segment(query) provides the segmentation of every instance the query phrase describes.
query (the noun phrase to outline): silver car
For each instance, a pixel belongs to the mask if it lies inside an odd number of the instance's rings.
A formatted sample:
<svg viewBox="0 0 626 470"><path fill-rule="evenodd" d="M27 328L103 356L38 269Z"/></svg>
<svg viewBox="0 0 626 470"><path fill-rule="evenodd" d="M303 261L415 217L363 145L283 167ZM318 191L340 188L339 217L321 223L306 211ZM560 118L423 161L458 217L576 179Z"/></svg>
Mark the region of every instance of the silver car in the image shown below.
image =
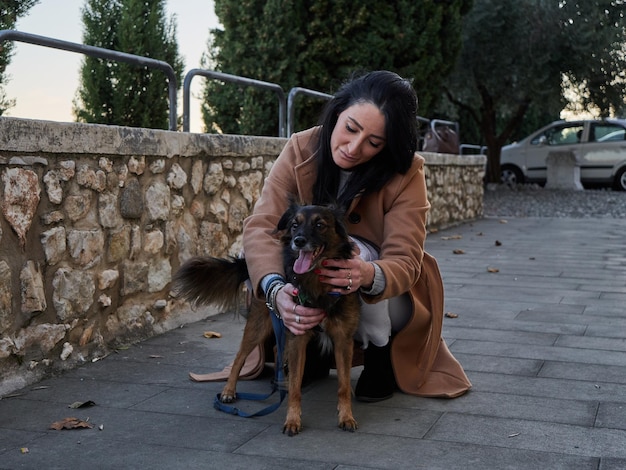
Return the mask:
<svg viewBox="0 0 626 470"><path fill-rule="evenodd" d="M611 185L616 189L626 191L626 119L608 119L601 120L556 121L544 127L518 142L502 147L501 162L502 182L511 184L528 182L545 183L547 171L546 160L549 153L553 151L573 151L580 165L580 179L583 184L587 183Z"/></svg>

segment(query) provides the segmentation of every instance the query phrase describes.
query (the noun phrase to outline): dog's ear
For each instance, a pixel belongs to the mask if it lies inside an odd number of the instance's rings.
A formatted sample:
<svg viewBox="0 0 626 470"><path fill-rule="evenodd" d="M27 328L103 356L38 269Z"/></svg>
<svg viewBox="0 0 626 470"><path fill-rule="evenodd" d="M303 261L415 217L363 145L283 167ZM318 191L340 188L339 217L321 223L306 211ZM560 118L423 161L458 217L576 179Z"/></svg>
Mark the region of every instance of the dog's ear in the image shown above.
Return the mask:
<svg viewBox="0 0 626 470"><path fill-rule="evenodd" d="M287 209L283 214L278 222L276 230L277 232L285 230L297 212L299 207L299 203L298 205L293 198L290 198L290 203Z"/></svg>
<svg viewBox="0 0 626 470"><path fill-rule="evenodd" d="M335 231L342 239L347 240L349 237L346 226L344 221L345 217L345 210L338 206L330 206L333 216L335 220Z"/></svg>

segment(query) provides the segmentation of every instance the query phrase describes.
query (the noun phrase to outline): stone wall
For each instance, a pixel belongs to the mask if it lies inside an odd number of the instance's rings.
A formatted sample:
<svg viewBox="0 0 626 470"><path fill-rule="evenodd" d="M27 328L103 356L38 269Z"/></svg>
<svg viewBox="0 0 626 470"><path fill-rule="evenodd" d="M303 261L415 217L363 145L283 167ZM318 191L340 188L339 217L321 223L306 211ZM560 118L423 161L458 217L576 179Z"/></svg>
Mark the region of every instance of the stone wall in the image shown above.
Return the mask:
<svg viewBox="0 0 626 470"><path fill-rule="evenodd" d="M207 311L195 311L170 295L170 280L180 263L196 254L228 255L240 252L242 223L257 200L264 178L286 140L277 138L195 134L121 127L0 118L0 371L0 394L14 390L49 374L103 357L119 346L150 337L207 315ZM427 154L427 175L432 205L429 228L448 226L482 216L482 183L485 157Z"/></svg>

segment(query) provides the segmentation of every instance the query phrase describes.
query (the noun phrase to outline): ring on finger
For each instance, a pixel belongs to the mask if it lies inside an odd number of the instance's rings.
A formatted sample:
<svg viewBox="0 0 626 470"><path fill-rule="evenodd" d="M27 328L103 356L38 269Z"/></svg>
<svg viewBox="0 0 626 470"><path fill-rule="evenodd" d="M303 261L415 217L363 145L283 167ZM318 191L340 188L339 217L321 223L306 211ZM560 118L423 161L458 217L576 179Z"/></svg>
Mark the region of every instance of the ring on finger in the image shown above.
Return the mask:
<svg viewBox="0 0 626 470"><path fill-rule="evenodd" d="M300 316L296 314L295 319L296 323L298 323L299 325L300 321Z"/></svg>
<svg viewBox="0 0 626 470"><path fill-rule="evenodd" d="M351 279L351 269L348 270L347 279Z"/></svg>
<svg viewBox="0 0 626 470"><path fill-rule="evenodd" d="M352 279L350 278L348 279L349 283L345 288L346 290L350 291L352 287Z"/></svg>

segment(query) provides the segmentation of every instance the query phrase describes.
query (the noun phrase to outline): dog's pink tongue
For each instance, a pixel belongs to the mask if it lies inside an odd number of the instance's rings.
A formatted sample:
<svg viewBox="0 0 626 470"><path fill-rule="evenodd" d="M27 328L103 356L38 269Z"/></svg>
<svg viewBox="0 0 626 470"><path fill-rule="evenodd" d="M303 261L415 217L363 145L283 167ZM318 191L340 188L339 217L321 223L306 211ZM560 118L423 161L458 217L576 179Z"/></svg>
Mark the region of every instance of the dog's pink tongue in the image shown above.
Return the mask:
<svg viewBox="0 0 626 470"><path fill-rule="evenodd" d="M307 272L311 269L312 259L312 252L300 250L299 255L295 262L294 261L293 269L296 274L302 274Z"/></svg>

